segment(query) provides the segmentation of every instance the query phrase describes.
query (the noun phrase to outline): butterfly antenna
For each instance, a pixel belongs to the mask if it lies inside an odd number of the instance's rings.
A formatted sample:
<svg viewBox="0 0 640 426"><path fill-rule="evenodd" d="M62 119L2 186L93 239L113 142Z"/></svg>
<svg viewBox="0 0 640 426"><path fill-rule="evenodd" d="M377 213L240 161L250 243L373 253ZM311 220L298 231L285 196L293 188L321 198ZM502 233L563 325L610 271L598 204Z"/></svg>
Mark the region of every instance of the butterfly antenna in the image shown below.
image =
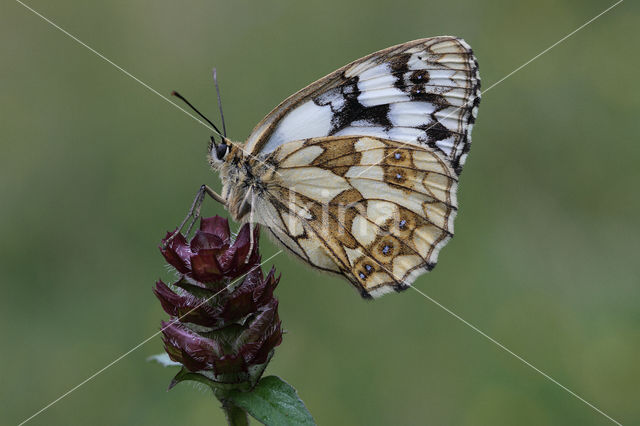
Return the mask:
<svg viewBox="0 0 640 426"><path fill-rule="evenodd" d="M179 93L176 91L172 91L172 95L176 97L182 101L186 104L196 113L213 127L218 135L222 135L222 134L215 124L206 117L196 108L185 98Z"/></svg>
<svg viewBox="0 0 640 426"><path fill-rule="evenodd" d="M227 135L226 131L226 127L223 112L221 98L220 92L217 79L217 72L216 68L213 68L213 77L217 95L218 106L221 118L223 128L223 132L225 139Z"/></svg>

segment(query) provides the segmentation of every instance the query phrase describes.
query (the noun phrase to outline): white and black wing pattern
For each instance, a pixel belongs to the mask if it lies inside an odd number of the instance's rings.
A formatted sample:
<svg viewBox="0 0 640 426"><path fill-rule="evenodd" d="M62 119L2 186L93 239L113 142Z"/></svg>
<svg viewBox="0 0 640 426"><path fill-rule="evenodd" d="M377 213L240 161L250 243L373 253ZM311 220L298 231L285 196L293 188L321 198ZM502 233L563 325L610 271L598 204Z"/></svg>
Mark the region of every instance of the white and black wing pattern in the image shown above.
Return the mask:
<svg viewBox="0 0 640 426"><path fill-rule="evenodd" d="M477 62L469 45L461 39L445 36L412 41L376 52L341 68L310 85L285 100L259 123L248 138L245 150L254 154L268 154L284 143L301 139L334 136L369 136L428 147L443 154L450 162L456 173L460 173L470 146L472 127L476 117L480 98L480 81Z"/></svg>

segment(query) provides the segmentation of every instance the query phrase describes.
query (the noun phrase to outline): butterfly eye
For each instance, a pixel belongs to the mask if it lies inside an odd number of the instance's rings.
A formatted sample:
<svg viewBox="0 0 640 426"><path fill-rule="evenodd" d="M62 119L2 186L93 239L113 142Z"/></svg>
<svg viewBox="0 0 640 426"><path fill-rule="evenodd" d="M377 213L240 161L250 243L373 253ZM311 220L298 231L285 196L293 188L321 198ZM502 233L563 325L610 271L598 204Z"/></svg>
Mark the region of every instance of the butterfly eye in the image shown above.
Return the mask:
<svg viewBox="0 0 640 426"><path fill-rule="evenodd" d="M219 160L223 160L228 150L228 145L223 142L216 146L216 155L218 159Z"/></svg>

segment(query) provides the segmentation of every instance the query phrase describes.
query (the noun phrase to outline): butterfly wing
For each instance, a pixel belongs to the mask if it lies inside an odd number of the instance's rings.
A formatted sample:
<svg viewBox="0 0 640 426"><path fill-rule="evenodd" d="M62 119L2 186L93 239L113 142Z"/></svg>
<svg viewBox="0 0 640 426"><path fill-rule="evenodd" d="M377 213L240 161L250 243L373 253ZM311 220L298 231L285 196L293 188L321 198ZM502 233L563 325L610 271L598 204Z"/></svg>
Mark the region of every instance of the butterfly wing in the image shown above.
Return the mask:
<svg viewBox="0 0 640 426"><path fill-rule="evenodd" d="M291 251L316 268L343 275L365 296L377 296L392 290L398 291L407 288L417 276L434 268L440 250L452 236L457 204L456 199L457 175L442 154L427 147L373 137L334 136L290 142L280 145L268 159L278 170L263 179L264 189L256 203L257 221L268 226L275 238Z"/></svg>
<svg viewBox="0 0 640 426"><path fill-rule="evenodd" d="M476 117L480 96L480 84L477 62L470 47L461 39L446 36L416 40L382 50L360 59L337 70L296 93L280 104L257 125L248 139L245 149L255 155L270 153L284 143L297 140L329 136L364 135L429 147L443 154L451 163L456 173L460 173L469 149L471 129Z"/></svg>

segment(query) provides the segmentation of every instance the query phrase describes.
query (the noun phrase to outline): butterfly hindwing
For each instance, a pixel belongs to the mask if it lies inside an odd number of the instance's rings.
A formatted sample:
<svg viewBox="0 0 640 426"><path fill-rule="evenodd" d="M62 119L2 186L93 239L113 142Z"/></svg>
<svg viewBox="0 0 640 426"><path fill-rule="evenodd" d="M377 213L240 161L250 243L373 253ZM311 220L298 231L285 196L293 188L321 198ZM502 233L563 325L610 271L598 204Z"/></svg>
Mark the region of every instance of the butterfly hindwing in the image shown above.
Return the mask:
<svg viewBox="0 0 640 426"><path fill-rule="evenodd" d="M433 268L440 250L453 234L453 222L457 207L456 194L457 176L442 154L428 147L372 137L333 136L285 143L278 147L267 160L278 170L265 180L265 190L256 206L257 221L267 225L276 239L301 258L319 269L344 275L364 296L376 296L389 291L406 289L417 276Z"/></svg>
<svg viewBox="0 0 640 426"><path fill-rule="evenodd" d="M480 84L477 63L469 46L462 40L452 37L435 37L409 42L374 53L337 70L290 97L272 111L254 130L248 139L245 149L255 155L270 153L283 144L296 140L332 136L368 136L428 147L440 152L450 163L456 173L460 173L470 145L470 133L477 114Z"/></svg>

